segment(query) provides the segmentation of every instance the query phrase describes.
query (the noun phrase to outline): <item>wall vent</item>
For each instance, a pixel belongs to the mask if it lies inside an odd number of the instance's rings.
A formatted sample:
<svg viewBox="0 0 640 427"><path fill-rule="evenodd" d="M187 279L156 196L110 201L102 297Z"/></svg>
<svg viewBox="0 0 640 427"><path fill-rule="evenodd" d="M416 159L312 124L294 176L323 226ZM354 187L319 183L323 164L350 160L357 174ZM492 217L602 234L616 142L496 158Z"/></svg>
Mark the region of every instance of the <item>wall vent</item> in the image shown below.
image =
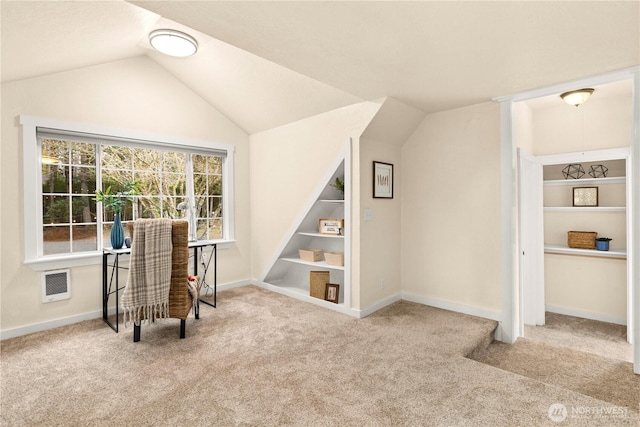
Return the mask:
<svg viewBox="0 0 640 427"><path fill-rule="evenodd" d="M70 298L70 270L62 270L50 271L42 273L42 302L47 303Z"/></svg>

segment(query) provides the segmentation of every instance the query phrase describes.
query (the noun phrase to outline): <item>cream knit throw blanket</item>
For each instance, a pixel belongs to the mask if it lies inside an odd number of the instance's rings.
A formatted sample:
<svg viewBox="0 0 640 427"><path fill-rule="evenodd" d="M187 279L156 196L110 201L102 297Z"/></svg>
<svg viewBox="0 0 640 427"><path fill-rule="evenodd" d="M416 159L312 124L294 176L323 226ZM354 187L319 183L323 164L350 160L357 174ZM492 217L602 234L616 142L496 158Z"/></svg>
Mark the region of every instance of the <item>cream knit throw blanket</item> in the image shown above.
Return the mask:
<svg viewBox="0 0 640 427"><path fill-rule="evenodd" d="M123 308L125 328L128 322L133 322L138 325L145 320L154 320L158 318L165 318L169 316L169 294L171 281L172 247L172 219L143 219L136 221L132 244L127 284L121 299L121 307Z"/></svg>

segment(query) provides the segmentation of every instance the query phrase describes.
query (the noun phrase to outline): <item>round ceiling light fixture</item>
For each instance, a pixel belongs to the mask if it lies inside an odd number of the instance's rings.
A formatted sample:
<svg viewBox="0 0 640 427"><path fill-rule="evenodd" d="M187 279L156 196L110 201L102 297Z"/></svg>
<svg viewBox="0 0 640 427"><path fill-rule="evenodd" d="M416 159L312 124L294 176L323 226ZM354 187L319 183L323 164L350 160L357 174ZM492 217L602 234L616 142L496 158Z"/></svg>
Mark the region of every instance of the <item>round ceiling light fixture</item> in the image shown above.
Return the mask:
<svg viewBox="0 0 640 427"><path fill-rule="evenodd" d="M562 93L560 96L567 104L576 106L577 107L587 101L589 97L594 93L594 89L590 88L585 88L577 90Z"/></svg>
<svg viewBox="0 0 640 427"><path fill-rule="evenodd" d="M166 29L153 30L149 35L149 41L152 47L158 51L167 55L178 57L185 57L190 56L196 53L198 45L196 40L188 34L176 30Z"/></svg>

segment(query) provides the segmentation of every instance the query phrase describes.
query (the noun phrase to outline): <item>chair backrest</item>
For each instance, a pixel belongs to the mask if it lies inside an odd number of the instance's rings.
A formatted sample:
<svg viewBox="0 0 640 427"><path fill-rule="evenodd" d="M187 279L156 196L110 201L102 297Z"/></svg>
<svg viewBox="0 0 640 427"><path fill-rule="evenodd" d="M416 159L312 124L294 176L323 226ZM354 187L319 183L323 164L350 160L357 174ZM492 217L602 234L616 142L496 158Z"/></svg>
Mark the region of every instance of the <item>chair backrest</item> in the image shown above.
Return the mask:
<svg viewBox="0 0 640 427"><path fill-rule="evenodd" d="M192 307L192 298L189 292L187 285L189 254L188 243L188 221L177 220L172 223L172 246L173 244L172 257L171 284L169 298L169 313L170 317L175 318L186 319Z"/></svg>

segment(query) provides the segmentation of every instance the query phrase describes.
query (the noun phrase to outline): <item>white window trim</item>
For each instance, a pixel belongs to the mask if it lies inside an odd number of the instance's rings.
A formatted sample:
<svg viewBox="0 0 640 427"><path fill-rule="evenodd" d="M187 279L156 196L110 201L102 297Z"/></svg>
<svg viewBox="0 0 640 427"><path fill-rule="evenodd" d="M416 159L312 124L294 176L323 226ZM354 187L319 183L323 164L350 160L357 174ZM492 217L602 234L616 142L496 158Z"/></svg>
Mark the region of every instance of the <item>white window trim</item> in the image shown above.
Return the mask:
<svg viewBox="0 0 640 427"><path fill-rule="evenodd" d="M67 122L24 115L20 115L19 122L22 127L23 157L24 258L23 263L34 270L38 271L98 264L102 263L102 249L92 252L41 257L38 256L38 249L42 244L41 230L36 225L41 223L42 216L41 205L38 200L41 196L41 166L39 148L37 141L37 129L58 130L65 133L77 133L104 136L106 140L138 140L142 143L154 144L163 148L193 149L207 153L223 152L227 155L223 165L223 238L217 241L219 249L229 248L235 241L234 204L234 159L235 149L234 145L208 141L146 133L137 131L109 128L79 123Z"/></svg>

